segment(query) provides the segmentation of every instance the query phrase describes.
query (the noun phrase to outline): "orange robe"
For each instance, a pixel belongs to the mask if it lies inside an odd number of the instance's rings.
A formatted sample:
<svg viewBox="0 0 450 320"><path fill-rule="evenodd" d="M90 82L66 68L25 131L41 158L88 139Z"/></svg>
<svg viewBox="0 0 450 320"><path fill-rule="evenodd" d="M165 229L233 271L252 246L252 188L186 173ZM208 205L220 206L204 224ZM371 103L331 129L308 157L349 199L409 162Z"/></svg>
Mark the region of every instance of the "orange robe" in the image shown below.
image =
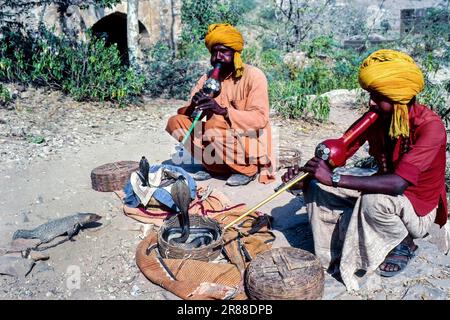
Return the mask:
<svg viewBox="0 0 450 320"><path fill-rule="evenodd" d="M191 135L190 143L186 142L186 146L197 160L201 161L207 170L219 174L225 174L238 173L250 176L260 172L259 181L265 183L274 181L275 170L276 166L273 150L271 128L269 120L269 104L267 80L263 72L254 66L244 65L244 72L241 78L230 76L223 80L221 84L221 92L215 99L220 106L228 109L229 121L220 115L215 114L209 119L195 127ZM171 117L168 121L166 130L180 142L191 126L192 120L184 114L191 101L189 100L186 105L178 110L177 115ZM191 97L202 88L207 78L206 73L197 83L191 93Z"/></svg>

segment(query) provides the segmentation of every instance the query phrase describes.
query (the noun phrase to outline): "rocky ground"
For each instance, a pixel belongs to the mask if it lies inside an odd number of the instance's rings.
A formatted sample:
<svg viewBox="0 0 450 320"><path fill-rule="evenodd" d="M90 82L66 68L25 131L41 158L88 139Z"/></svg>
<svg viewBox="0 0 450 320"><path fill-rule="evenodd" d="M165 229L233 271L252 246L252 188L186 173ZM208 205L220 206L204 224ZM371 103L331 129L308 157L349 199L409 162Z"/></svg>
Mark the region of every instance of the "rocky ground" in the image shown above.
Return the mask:
<svg viewBox="0 0 450 320"><path fill-rule="evenodd" d="M90 173L96 166L122 160L138 161L143 154L154 164L170 159L175 143L164 131L166 120L184 102L173 100L157 100L145 98L136 105L119 108L108 104L78 103L54 91L18 88L18 97L11 106L0 108L0 248L9 242L16 229L29 229L53 219L81 212L93 212L101 215L100 226L82 231L74 239L44 251L50 259L37 261L26 277L0 276L0 299L178 299L173 294L149 282L140 272L135 263L135 249L149 227L124 216L120 200L115 194L94 191L91 187ZM428 239L418 241L418 255L404 273L394 278L382 279L376 276L370 277L358 293L348 293L340 282L331 277L326 277L324 299L450 299L450 257L441 255ZM334 96L330 122L323 124L300 121L288 121L273 117L275 135L280 145L297 146L302 152L302 163L312 156L316 144L326 138L339 136L360 114L347 106L354 99L355 92L338 92ZM261 209L274 217L274 227L277 238L274 246L291 246L310 249L312 240L302 200L284 193ZM255 182L241 188L228 188L223 180L213 179L200 184L220 188L232 201L255 204L271 194L275 185L260 185Z"/></svg>

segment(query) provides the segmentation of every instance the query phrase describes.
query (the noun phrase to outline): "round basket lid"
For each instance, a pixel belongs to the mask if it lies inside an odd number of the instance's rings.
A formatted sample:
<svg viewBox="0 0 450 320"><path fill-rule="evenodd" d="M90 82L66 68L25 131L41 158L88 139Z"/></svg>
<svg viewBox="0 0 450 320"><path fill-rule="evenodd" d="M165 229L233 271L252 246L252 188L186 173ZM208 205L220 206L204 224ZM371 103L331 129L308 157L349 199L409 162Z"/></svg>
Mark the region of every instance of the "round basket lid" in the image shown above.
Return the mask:
<svg viewBox="0 0 450 320"><path fill-rule="evenodd" d="M124 186L130 177L131 173L139 169L139 163L135 161L118 161L120 162L108 163L100 166L92 170L91 175L92 189L99 191L110 191L121 190Z"/></svg>
<svg viewBox="0 0 450 320"><path fill-rule="evenodd" d="M278 162L278 168L281 169L292 167L297 164L298 165L300 165L301 159L301 152L299 149L291 147L287 147L281 146L278 150L279 161Z"/></svg>
<svg viewBox="0 0 450 320"><path fill-rule="evenodd" d="M296 299L313 300L321 299L323 294L324 282L324 274L322 266L317 258L309 252L301 249L286 247L288 248L275 248L260 254L249 264L246 275L246 283L248 294L251 299L266 300Z"/></svg>

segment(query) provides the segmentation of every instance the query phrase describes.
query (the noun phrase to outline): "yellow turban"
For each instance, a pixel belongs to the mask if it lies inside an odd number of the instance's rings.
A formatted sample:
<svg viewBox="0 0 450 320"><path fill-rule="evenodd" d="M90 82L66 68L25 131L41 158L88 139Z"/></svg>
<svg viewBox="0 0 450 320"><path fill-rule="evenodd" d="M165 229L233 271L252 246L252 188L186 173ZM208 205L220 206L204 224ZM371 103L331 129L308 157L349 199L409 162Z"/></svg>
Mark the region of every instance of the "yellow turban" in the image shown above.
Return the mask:
<svg viewBox="0 0 450 320"><path fill-rule="evenodd" d="M240 32L231 25L226 23L227 24L212 24L208 26L208 31L205 37L205 44L209 51L211 52L212 47L218 44L228 47L235 50L234 57L234 61L235 73L236 77L241 77L244 69L243 64L240 53L242 52L244 45L244 41L242 36Z"/></svg>
<svg viewBox="0 0 450 320"><path fill-rule="evenodd" d="M409 121L407 104L424 88L424 79L421 71L412 58L408 55L398 51L383 49L375 52L368 56L363 62L359 70L359 82L362 88L379 94L386 97L394 102L394 111L391 122L389 134L391 138L397 138L400 136L409 137Z"/></svg>

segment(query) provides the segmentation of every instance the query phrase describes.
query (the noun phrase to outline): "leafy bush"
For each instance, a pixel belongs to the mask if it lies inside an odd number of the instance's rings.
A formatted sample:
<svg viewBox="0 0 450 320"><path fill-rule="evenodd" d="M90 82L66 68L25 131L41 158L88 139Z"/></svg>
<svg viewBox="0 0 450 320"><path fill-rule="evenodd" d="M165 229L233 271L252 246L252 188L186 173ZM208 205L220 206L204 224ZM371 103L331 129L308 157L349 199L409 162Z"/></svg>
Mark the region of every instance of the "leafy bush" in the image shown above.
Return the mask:
<svg viewBox="0 0 450 320"><path fill-rule="evenodd" d="M449 26L450 16L450 6L442 7L428 8L424 16L415 27L415 32L406 35L399 41L398 45L403 48L412 55L414 59L420 63L426 72L434 72L442 66L448 66L450 62L450 30Z"/></svg>
<svg viewBox="0 0 450 320"><path fill-rule="evenodd" d="M0 105L5 105L9 103L12 99L11 95L9 91L9 90L0 83Z"/></svg>
<svg viewBox="0 0 450 320"><path fill-rule="evenodd" d="M316 119L320 121L324 121L328 120L330 111L330 107L329 98L325 96L317 96L311 101L310 110L314 119Z"/></svg>
<svg viewBox="0 0 450 320"><path fill-rule="evenodd" d="M56 36L46 29L40 29L38 33L31 36L24 35L20 30L4 30L3 35L8 40L3 42L0 51L0 81L18 82L43 86L47 86L60 89L72 96L77 100L90 100L101 101L108 100L117 101L121 104L142 92L145 79L131 69L122 66L119 52L115 46L106 47L104 39L92 38L86 42L75 42L64 37Z"/></svg>
<svg viewBox="0 0 450 320"><path fill-rule="evenodd" d="M224 0L220 1L196 0L185 0L182 2L181 13L182 29L181 38L181 42L179 47L181 56L190 57L189 54L198 50L198 45L204 37L207 31L208 26L213 23L229 23L236 26L240 21L246 7L248 7L250 3L243 1Z"/></svg>
<svg viewBox="0 0 450 320"><path fill-rule="evenodd" d="M3 28L0 33L2 38L0 50L0 80L6 82L14 81L25 82L29 81L29 75L31 70L30 66L30 62L32 54L32 39L24 35L20 30Z"/></svg>
<svg viewBox="0 0 450 320"><path fill-rule="evenodd" d="M291 82L281 81L274 81L269 87L269 97L271 106L282 116L286 118L306 118L311 117L320 121L326 121L329 116L330 106L328 97L322 96L316 96L307 94L301 86L301 82L289 81Z"/></svg>
<svg viewBox="0 0 450 320"><path fill-rule="evenodd" d="M449 94L446 89L446 83L434 84L427 80L424 90L417 97L419 102L426 105L439 114L443 114L448 108L447 101Z"/></svg>
<svg viewBox="0 0 450 320"><path fill-rule="evenodd" d="M245 63L256 66L262 70L263 70L268 80L269 84L273 81L280 80L285 80L290 79L290 71L283 61L283 52L275 49L263 50L255 46L250 46L245 48L242 55L242 59Z"/></svg>
<svg viewBox="0 0 450 320"><path fill-rule="evenodd" d="M150 58L144 70L147 80L145 89L151 96L156 97L170 98L187 99L190 91L202 74L206 73L206 66L196 61L180 58L173 57L170 50L169 46L159 41L151 50L148 54Z"/></svg>
<svg viewBox="0 0 450 320"><path fill-rule="evenodd" d="M313 51L309 51L310 56L305 56L304 60L293 62L286 61L274 67L264 70L269 74L268 77L284 83L289 82L289 84L283 85L279 83L271 83L270 86L275 87L271 92L271 102L273 107L284 115L293 118L298 117L301 113L304 117L307 112L313 117L321 121L327 120L329 112L329 103L327 99L322 98L311 104L310 98L307 96L314 95L319 96L329 91L336 89L353 89L359 87L357 79L359 65L362 58L357 54L344 50L337 50L327 49L333 52L331 57L329 52L317 48ZM285 88L285 90L279 90L280 86ZM309 109L303 107L310 104ZM284 76L288 70L288 77ZM270 74L274 71L277 75ZM295 98L290 99L291 95Z"/></svg>
<svg viewBox="0 0 450 320"><path fill-rule="evenodd" d="M253 45L246 48L243 53L243 60L262 69L268 78L270 101L273 108L285 117L294 118L309 116L321 121L326 120L329 113L329 104L328 99L322 98L313 101L310 96L318 96L335 89L354 89L359 87L357 78L360 65L365 56L353 51L341 48L331 36L321 36L310 41L304 42L301 46L302 51L287 52L277 49L263 49Z"/></svg>

